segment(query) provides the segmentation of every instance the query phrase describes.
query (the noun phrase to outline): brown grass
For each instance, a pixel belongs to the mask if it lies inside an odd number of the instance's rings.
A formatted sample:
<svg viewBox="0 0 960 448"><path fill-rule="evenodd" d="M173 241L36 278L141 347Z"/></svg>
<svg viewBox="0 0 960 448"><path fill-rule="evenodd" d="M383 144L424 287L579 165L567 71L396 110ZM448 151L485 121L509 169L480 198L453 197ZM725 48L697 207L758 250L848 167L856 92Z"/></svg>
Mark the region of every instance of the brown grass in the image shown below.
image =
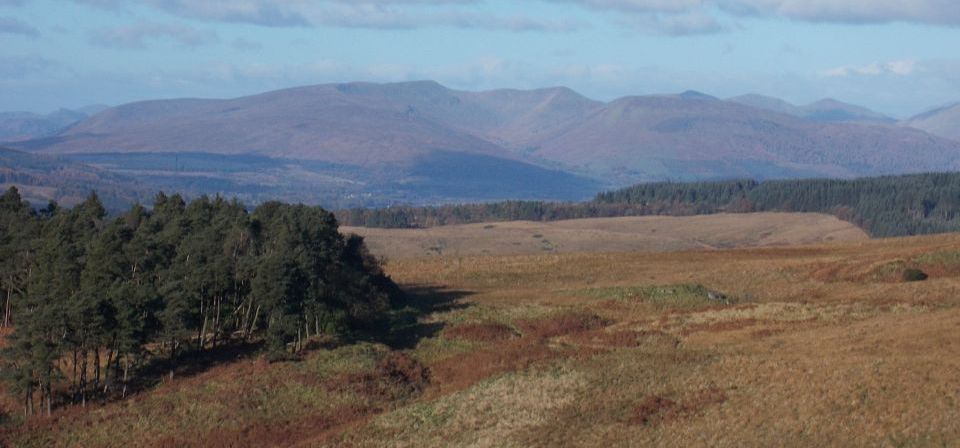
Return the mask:
<svg viewBox="0 0 960 448"><path fill-rule="evenodd" d="M721 404L727 401L727 394L713 386L696 391L678 402L656 395L646 396L635 408L629 421L634 424L647 426L654 425L670 420L700 416L706 411L708 407Z"/></svg>
<svg viewBox="0 0 960 448"><path fill-rule="evenodd" d="M605 327L613 323L595 314L580 312L563 312L556 315L535 319L518 320L517 325L524 337L541 338L551 338Z"/></svg>
<svg viewBox="0 0 960 448"><path fill-rule="evenodd" d="M458 339L471 342L491 342L502 341L519 337L518 332L511 327L502 323L492 322L478 322L474 323L466 323L446 328L442 331L442 335L446 338L453 339Z"/></svg>
<svg viewBox="0 0 960 448"><path fill-rule="evenodd" d="M424 257L460 257L464 256L537 254L545 252L569 253L580 252L663 251L787 245L867 240L867 236L861 229L829 215L806 213L755 213L751 214L723 214L683 217L658 216L584 219L552 222L506 222L447 226L425 229L376 229L343 227L341 231L363 235L374 252L391 259L406 259Z"/></svg>
<svg viewBox="0 0 960 448"><path fill-rule="evenodd" d="M960 270L955 272L949 254L960 251L960 234L814 246L682 251L658 253L586 253L393 260L386 271L400 283L471 292L457 303L422 319L445 329L399 355L380 345L362 344L319 350L297 363L236 362L162 385L133 399L91 411L63 411L55 421L37 421L11 435L0 435L0 446L124 446L169 444L243 446L953 446L960 437L960 388ZM739 299L735 304L675 309L573 292L697 284ZM905 283L879 275L902 263L915 264L932 275L927 282Z"/></svg>

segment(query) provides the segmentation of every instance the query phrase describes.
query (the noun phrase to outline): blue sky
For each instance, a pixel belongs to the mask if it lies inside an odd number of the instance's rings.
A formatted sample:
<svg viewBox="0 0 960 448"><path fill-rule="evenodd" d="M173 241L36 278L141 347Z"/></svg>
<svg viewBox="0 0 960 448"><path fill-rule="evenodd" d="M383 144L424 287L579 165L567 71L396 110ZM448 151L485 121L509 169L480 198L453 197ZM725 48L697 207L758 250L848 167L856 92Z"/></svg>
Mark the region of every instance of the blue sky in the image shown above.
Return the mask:
<svg viewBox="0 0 960 448"><path fill-rule="evenodd" d="M937 105L960 100L960 9L955 0L283 0L0 0L0 110L44 111L99 103L113 105L143 99L179 97L231 97L291 86L329 82L433 79L453 88L476 90L504 87L525 88L565 85L597 99L609 100L620 96L699 90L722 98L751 92L777 96L802 105L827 96L860 104L903 118Z"/></svg>

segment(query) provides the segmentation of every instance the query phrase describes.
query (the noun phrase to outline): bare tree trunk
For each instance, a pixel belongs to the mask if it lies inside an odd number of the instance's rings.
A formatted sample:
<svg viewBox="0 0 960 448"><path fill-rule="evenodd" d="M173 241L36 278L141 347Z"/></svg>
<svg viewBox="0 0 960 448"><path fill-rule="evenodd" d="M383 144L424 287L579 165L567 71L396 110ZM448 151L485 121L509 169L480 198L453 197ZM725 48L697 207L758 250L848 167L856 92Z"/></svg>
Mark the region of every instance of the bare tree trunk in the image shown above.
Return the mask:
<svg viewBox="0 0 960 448"><path fill-rule="evenodd" d="M52 387L51 382L52 382L51 378L52 372L48 377L46 385L46 414L49 418L52 414Z"/></svg>
<svg viewBox="0 0 960 448"><path fill-rule="evenodd" d="M123 372L122 385L123 383L122 389L121 398L125 398L127 391L128 384L128 380L129 360L127 356L124 356L124 363Z"/></svg>
<svg viewBox="0 0 960 448"><path fill-rule="evenodd" d="M75 404L79 396L78 379L78 351L75 346L73 349L73 369L72 382L71 386L73 393L72 402Z"/></svg>
<svg viewBox="0 0 960 448"><path fill-rule="evenodd" d="M222 296L218 295L215 301L215 307L213 321L213 326L212 345L215 349L217 342L218 336L220 332L220 318L221 310Z"/></svg>
<svg viewBox="0 0 960 448"><path fill-rule="evenodd" d="M251 313L253 310L253 300L251 296L243 318L241 325L238 327L242 329L242 336L245 341L248 337L248 331Z"/></svg>
<svg viewBox="0 0 960 448"><path fill-rule="evenodd" d="M79 384L81 403L84 408L86 404L86 390L87 368L87 354L86 350L82 350L81 354L81 358L82 362L80 369L80 380Z"/></svg>
<svg viewBox="0 0 960 448"><path fill-rule="evenodd" d="M250 329L248 333L248 336L253 334L256 329L256 323L259 316L260 308L260 306L258 305L253 319L250 323Z"/></svg>
<svg viewBox="0 0 960 448"><path fill-rule="evenodd" d="M2 324L2 327L5 328L10 326L11 314L11 308L12 286L8 285L6 297L4 317Z"/></svg>
<svg viewBox="0 0 960 448"><path fill-rule="evenodd" d="M93 351L94 357L94 377L93 390L94 394L98 393L101 384L100 380L101 375L100 362L100 352L99 347L95 347Z"/></svg>
<svg viewBox="0 0 960 448"><path fill-rule="evenodd" d="M32 384L28 384L25 391L25 416L28 417L33 414L33 394L32 390L33 388Z"/></svg>

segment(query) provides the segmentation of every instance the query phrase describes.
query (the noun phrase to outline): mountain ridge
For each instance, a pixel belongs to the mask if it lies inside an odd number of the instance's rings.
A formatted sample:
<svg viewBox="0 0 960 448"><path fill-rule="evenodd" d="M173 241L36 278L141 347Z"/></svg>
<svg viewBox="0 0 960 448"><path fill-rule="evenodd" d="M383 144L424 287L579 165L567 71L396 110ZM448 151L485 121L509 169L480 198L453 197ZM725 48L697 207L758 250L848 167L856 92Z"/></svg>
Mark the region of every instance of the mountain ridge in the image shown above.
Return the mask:
<svg viewBox="0 0 960 448"><path fill-rule="evenodd" d="M350 82L302 86L228 99L182 99L141 101L108 108L49 137L13 143L15 149L103 161L108 153L125 160L149 160L152 154L209 154L193 161L217 169L205 160L225 156L284 160L269 182L283 183L296 165L322 166L305 185L325 195L381 195L392 189L404 192L393 200L426 201L418 192L429 191L429 201L501 199L514 192L519 198L574 199L592 195L586 188L625 186L637 182L667 180L711 180L735 177L757 178L840 177L906 173L960 168L960 142L885 122L850 122L852 115L870 118L873 111L828 99L804 107L812 117L770 110L793 106L784 101L757 95L724 100L699 92L621 97L608 102L594 100L565 87L534 89L498 89L475 92L450 89L432 80L397 83ZM244 169L245 184L256 185L258 168L254 164ZM343 183L332 178L367 187L344 192ZM497 180L505 186L493 194L481 194L484 187L496 190ZM461 170L460 164L475 164L486 168ZM585 190L560 188L569 181ZM123 161L104 164L123 170ZM508 176L536 179L518 183ZM155 175L136 162L145 175Z"/></svg>

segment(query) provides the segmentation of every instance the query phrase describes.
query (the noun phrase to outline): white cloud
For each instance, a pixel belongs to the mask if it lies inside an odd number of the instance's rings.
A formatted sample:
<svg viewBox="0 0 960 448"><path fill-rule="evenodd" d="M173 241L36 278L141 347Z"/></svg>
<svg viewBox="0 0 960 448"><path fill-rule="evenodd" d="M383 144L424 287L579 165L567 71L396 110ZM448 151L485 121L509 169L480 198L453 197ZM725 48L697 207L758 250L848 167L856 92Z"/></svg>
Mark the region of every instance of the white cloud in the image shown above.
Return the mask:
<svg viewBox="0 0 960 448"><path fill-rule="evenodd" d="M873 76L889 75L902 76L908 76L914 74L918 69L918 63L913 60L897 60L899 61L875 62L864 65L850 65L832 68L822 71L821 75L825 77Z"/></svg>
<svg viewBox="0 0 960 448"><path fill-rule="evenodd" d="M828 23L878 23L907 22L954 26L960 26L960 6L956 0L544 0L556 3L570 3L593 9L606 10L628 15L665 17L691 15L718 17L718 10L737 16L778 17L802 21Z"/></svg>
<svg viewBox="0 0 960 448"><path fill-rule="evenodd" d="M741 15L774 16L813 22L863 23L913 22L956 26L960 24L960 7L955 0L713 0L722 8L732 13Z"/></svg>
<svg viewBox="0 0 960 448"><path fill-rule="evenodd" d="M469 7L484 2L480 0L239 0L138 0L132 1L110 0L73 0L78 3L109 9L125 9L136 3L158 9L179 17L201 20L250 24L271 27L314 27L321 26L351 28L390 29L410 29L430 27L474 28L513 31L543 31L564 32L577 28L578 24L570 21L522 15L506 16L479 12Z"/></svg>
<svg viewBox="0 0 960 448"><path fill-rule="evenodd" d="M118 48L135 49L144 48L149 41L166 40L174 42L186 47L195 47L220 41L218 37L214 32L201 30L181 25L163 24L142 21L131 25L115 27L106 27L97 29L91 32L90 38L91 43L100 46Z"/></svg>

